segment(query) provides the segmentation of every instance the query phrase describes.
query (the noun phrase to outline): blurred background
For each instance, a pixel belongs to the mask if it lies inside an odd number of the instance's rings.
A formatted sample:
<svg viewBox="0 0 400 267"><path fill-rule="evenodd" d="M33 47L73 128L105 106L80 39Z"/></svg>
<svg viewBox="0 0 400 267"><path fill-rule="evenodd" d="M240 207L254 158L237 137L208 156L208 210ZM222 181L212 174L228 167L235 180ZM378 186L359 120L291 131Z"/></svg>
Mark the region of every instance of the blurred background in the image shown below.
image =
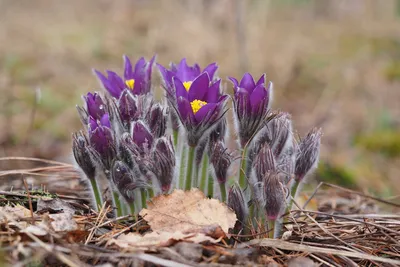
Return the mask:
<svg viewBox="0 0 400 267"><path fill-rule="evenodd" d="M324 132L321 160L316 176L317 180L335 183L385 197L400 195L400 0L217 0L118 0L55 1L39 0L0 0L0 157L11 156L36 157L71 162L71 133L82 128L74 105L82 103L80 96L88 91L99 90L99 86L90 69L95 68L102 71L106 69L122 70L122 55L127 54L134 62L141 56L150 57L157 53L159 63L164 64L187 57L190 64L197 62L202 66L215 61L220 65L219 77L234 76L240 78L246 70L259 77L264 71L275 86L273 108L291 112L298 135L302 136L314 126L322 127ZM10 162L0 166L3 170L19 167ZM224 82L230 93L231 88Z"/></svg>

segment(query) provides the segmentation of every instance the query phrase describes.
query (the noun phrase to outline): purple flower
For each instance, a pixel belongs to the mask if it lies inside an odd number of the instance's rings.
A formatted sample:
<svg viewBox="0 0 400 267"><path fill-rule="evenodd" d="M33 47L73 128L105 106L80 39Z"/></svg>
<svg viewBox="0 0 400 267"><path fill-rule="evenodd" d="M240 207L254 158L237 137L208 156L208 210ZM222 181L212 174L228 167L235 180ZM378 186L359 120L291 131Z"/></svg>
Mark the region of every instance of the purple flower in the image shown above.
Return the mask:
<svg viewBox="0 0 400 267"><path fill-rule="evenodd" d="M177 77L184 85L188 89L194 80L201 74L207 72L211 80L214 80L214 77L218 68L217 63L212 63L205 67L203 71L201 71L200 67L197 63L192 66L188 66L185 58L183 58L178 65L171 63L170 71L162 66L163 65L157 64L165 84L166 88L173 93L174 86L173 85L173 77Z"/></svg>
<svg viewBox="0 0 400 267"><path fill-rule="evenodd" d="M256 83L250 73L245 73L239 84L235 78L229 77L230 81L233 83L234 95L233 104L234 102L234 109L237 122L237 126L240 140L240 144L243 148L252 138L258 131L262 123L266 118L269 106L271 90L272 90L272 85L271 81L266 88L266 76L264 73Z"/></svg>
<svg viewBox="0 0 400 267"><path fill-rule="evenodd" d="M199 76L197 77L189 87L185 86L179 78L175 77L173 79L174 87L176 91L176 98L177 102L175 108L182 123L186 130L189 146L196 146L206 131L212 128L223 116L225 112L224 109L228 95L220 95L220 85L221 79L211 84L208 72L204 72Z"/></svg>
<svg viewBox="0 0 400 267"><path fill-rule="evenodd" d="M150 92L151 86L151 77L152 67L155 60L155 55L151 60L147 62L143 57L139 59L133 68L131 62L127 56L124 56L124 74L123 78L114 72L107 70L107 77L97 70L93 70L106 90L114 97L118 99L125 88L131 89L133 93L138 95L143 94Z"/></svg>
<svg viewBox="0 0 400 267"><path fill-rule="evenodd" d="M104 166L108 170L112 161L115 155L115 147L113 134L110 127L111 127L108 114L105 114L100 120L96 120L92 117L89 118L89 122L88 129L90 144L94 149L100 156Z"/></svg>

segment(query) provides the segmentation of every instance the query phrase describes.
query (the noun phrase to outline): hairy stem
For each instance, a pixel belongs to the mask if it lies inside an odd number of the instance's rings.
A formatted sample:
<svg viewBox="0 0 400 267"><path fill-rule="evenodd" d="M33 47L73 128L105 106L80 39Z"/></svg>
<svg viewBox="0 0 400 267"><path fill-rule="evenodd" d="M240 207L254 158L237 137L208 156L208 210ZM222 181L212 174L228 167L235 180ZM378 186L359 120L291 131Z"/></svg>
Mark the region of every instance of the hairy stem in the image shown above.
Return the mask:
<svg viewBox="0 0 400 267"><path fill-rule="evenodd" d="M173 130L173 142L175 151L179 150L178 149L178 143L179 131L177 130Z"/></svg>
<svg viewBox="0 0 400 267"><path fill-rule="evenodd" d="M274 229L273 231L275 224L276 220L269 219L268 222L268 234L269 238L273 239L274 237Z"/></svg>
<svg viewBox="0 0 400 267"><path fill-rule="evenodd" d="M117 217L123 216L122 215L122 205L119 197L119 193L117 191L113 191L112 193L114 205L115 205Z"/></svg>
<svg viewBox="0 0 400 267"><path fill-rule="evenodd" d="M247 147L245 147L243 153L240 163L239 176L239 184L243 191L244 190L245 190L247 186L246 168L247 164Z"/></svg>
<svg viewBox="0 0 400 267"><path fill-rule="evenodd" d="M92 191L95 199L95 210L98 211L102 206L103 201L101 196L99 187L98 186L97 182L95 178L91 179L89 179L91 184Z"/></svg>
<svg viewBox="0 0 400 267"><path fill-rule="evenodd" d="M184 145L180 150L181 155L180 156L179 176L179 189L183 189L185 184L185 164L187 155L187 149Z"/></svg>
<svg viewBox="0 0 400 267"><path fill-rule="evenodd" d="M208 174L209 158L207 154L208 153L204 153L203 157L202 158L202 162L200 186L200 190L204 193L206 194L206 185L208 178Z"/></svg>
<svg viewBox="0 0 400 267"><path fill-rule="evenodd" d="M135 209L135 205L133 201L132 203L129 203L129 207L131 215L134 216L136 213Z"/></svg>
<svg viewBox="0 0 400 267"><path fill-rule="evenodd" d="M146 189L142 189L140 190L141 196L142 209L147 207L147 203L146 205L147 199L147 193Z"/></svg>
<svg viewBox="0 0 400 267"><path fill-rule="evenodd" d="M226 196L227 196L225 183L219 183L220 190L221 196L221 201L224 202L226 201Z"/></svg>
<svg viewBox="0 0 400 267"><path fill-rule="evenodd" d="M209 197L214 198L214 179L213 177L209 172L208 177L208 184L207 193Z"/></svg>
<svg viewBox="0 0 400 267"><path fill-rule="evenodd" d="M196 166L195 159L195 147L189 146L187 156L186 177L185 186L185 190L190 190L192 186L192 181L193 177L195 180L197 177L196 172L197 174L197 170L194 170L195 164Z"/></svg>
<svg viewBox="0 0 400 267"><path fill-rule="evenodd" d="M289 202L289 206L288 204L286 212L290 212L291 211L294 200L297 196L300 183L300 181L294 180L294 183L291 189L291 198Z"/></svg>

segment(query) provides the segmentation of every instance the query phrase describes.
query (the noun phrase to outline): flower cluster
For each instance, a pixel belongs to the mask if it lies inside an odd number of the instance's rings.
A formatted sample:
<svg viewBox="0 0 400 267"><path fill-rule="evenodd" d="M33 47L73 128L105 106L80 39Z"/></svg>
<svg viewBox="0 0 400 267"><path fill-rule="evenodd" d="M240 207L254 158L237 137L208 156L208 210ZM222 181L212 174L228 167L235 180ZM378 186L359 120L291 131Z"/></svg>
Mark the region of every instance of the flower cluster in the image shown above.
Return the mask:
<svg viewBox="0 0 400 267"><path fill-rule="evenodd" d="M105 91L89 93L83 97L84 107L77 107L84 129L73 134L73 152L76 162L89 182L97 209L104 201L103 190L105 186L99 182L102 176L107 179L109 190L117 216L127 212L135 214L146 205L147 200L155 195L168 193L174 188L189 189L197 186L208 196L218 198L225 202L237 213L238 221L235 230L240 231L255 218L268 221L268 225L279 222L284 211L290 209L292 201L305 177L317 166L321 134L320 129L314 129L301 140L294 139L290 114L282 112L272 112L270 108L273 86L264 73L256 82L251 74L246 73L240 81L231 76L234 123L240 154L228 148L228 141L230 124L227 105L229 97L222 89L222 81L217 75L218 65L212 62L202 70L198 64L189 67L185 58L178 64L171 63L167 68L155 62L155 57L148 61L141 57L133 67L128 57L124 56L124 75L108 70L104 74L98 70L94 71ZM160 88L152 84L152 72L158 68L165 94L165 104L156 102L153 96L154 88ZM227 191L228 184L232 185Z"/></svg>

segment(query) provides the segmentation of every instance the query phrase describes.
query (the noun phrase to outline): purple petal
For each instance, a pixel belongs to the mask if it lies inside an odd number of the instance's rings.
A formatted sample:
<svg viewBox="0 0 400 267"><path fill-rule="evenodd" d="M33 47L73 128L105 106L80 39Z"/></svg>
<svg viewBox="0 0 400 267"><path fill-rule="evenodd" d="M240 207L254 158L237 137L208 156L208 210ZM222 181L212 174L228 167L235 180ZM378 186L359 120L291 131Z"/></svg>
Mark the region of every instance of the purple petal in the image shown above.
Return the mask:
<svg viewBox="0 0 400 267"><path fill-rule="evenodd" d="M267 91L264 86L264 85L261 84L255 88L253 92L250 96L250 104L252 112L257 112L255 111L259 110L261 102L262 103L264 103L265 99L267 96Z"/></svg>
<svg viewBox="0 0 400 267"><path fill-rule="evenodd" d="M118 76L115 72L111 71L107 71L107 74L110 87L108 88L106 88L114 97L119 98L120 95L124 88L126 87L122 78Z"/></svg>
<svg viewBox="0 0 400 267"><path fill-rule="evenodd" d="M151 80L152 70L154 62L155 62L156 56L154 55L146 65L146 78L148 81L149 83Z"/></svg>
<svg viewBox="0 0 400 267"><path fill-rule="evenodd" d="M257 82L255 86L257 87L257 86L262 84L263 85L265 86L266 80L266 74L263 74Z"/></svg>
<svg viewBox="0 0 400 267"><path fill-rule="evenodd" d="M202 122L205 118L207 116L213 114L215 110L217 107L217 103L208 103L200 108L194 116L195 116L195 119L198 124Z"/></svg>
<svg viewBox="0 0 400 267"><path fill-rule="evenodd" d="M253 78L250 73L245 73L241 81L240 82L240 87L246 89L251 95L251 93L255 87L255 83Z"/></svg>
<svg viewBox="0 0 400 267"><path fill-rule="evenodd" d="M180 81L177 77L173 77L173 82L176 93L176 97L177 99L181 97L188 99L188 93L185 88L181 80Z"/></svg>
<svg viewBox="0 0 400 267"><path fill-rule="evenodd" d="M105 89L114 97L118 98L120 93L120 92L117 87L113 86L109 80L100 72L96 70L94 70L94 72L98 78L104 88Z"/></svg>
<svg viewBox="0 0 400 267"><path fill-rule="evenodd" d="M204 100L204 98L208 90L210 81L209 78L208 73L204 72L194 80L189 90L189 96L188 98L190 102L196 100Z"/></svg>
<svg viewBox="0 0 400 267"><path fill-rule="evenodd" d="M99 127L96 120L93 117L89 117L89 125L88 123L89 134Z"/></svg>
<svg viewBox="0 0 400 267"><path fill-rule="evenodd" d="M133 78L133 71L131 62L129 58L125 55L123 56L124 62L124 76L125 80L128 80Z"/></svg>
<svg viewBox="0 0 400 267"><path fill-rule="evenodd" d="M210 80L213 80L214 78L214 76L218 68L217 63L212 63L208 65L203 71L203 72L207 72L209 74Z"/></svg>
<svg viewBox="0 0 400 267"><path fill-rule="evenodd" d="M109 117L109 115L108 114L104 114L101 118L100 120L100 124L105 127L111 128Z"/></svg>
<svg viewBox="0 0 400 267"><path fill-rule="evenodd" d="M84 97L86 102L87 110L90 116L95 117L93 118L97 119L101 118L104 114L105 112L104 108L104 104L99 94L98 93L94 93L94 94L89 93Z"/></svg>
<svg viewBox="0 0 400 267"><path fill-rule="evenodd" d="M149 148L151 145L153 141L153 137L150 132L147 128L141 121L138 121L134 123L132 131L132 138L135 144L136 144L141 148Z"/></svg>
<svg viewBox="0 0 400 267"><path fill-rule="evenodd" d="M228 77L228 79L232 82L234 91L234 93L235 95L239 86L239 83L237 79L233 77Z"/></svg>
<svg viewBox="0 0 400 267"><path fill-rule="evenodd" d="M134 73L137 74L141 72L143 72L143 70L146 64L146 59L145 61L144 57L141 57L137 62L135 65Z"/></svg>
<svg viewBox="0 0 400 267"><path fill-rule="evenodd" d="M237 107L235 108L239 109L235 112L239 115L237 116L244 116L250 112L250 104L249 95L248 91L242 88L239 88L234 96L236 103L237 101Z"/></svg>
<svg viewBox="0 0 400 267"><path fill-rule="evenodd" d="M217 102L220 95L220 87L221 81L220 79L210 86L207 92L206 98L205 98L207 103L215 103Z"/></svg>
<svg viewBox="0 0 400 267"><path fill-rule="evenodd" d="M177 105L178 111L180 115L182 122L187 122L193 120L194 116L192 108L190 103L187 98L182 97L178 97L177 100Z"/></svg>

